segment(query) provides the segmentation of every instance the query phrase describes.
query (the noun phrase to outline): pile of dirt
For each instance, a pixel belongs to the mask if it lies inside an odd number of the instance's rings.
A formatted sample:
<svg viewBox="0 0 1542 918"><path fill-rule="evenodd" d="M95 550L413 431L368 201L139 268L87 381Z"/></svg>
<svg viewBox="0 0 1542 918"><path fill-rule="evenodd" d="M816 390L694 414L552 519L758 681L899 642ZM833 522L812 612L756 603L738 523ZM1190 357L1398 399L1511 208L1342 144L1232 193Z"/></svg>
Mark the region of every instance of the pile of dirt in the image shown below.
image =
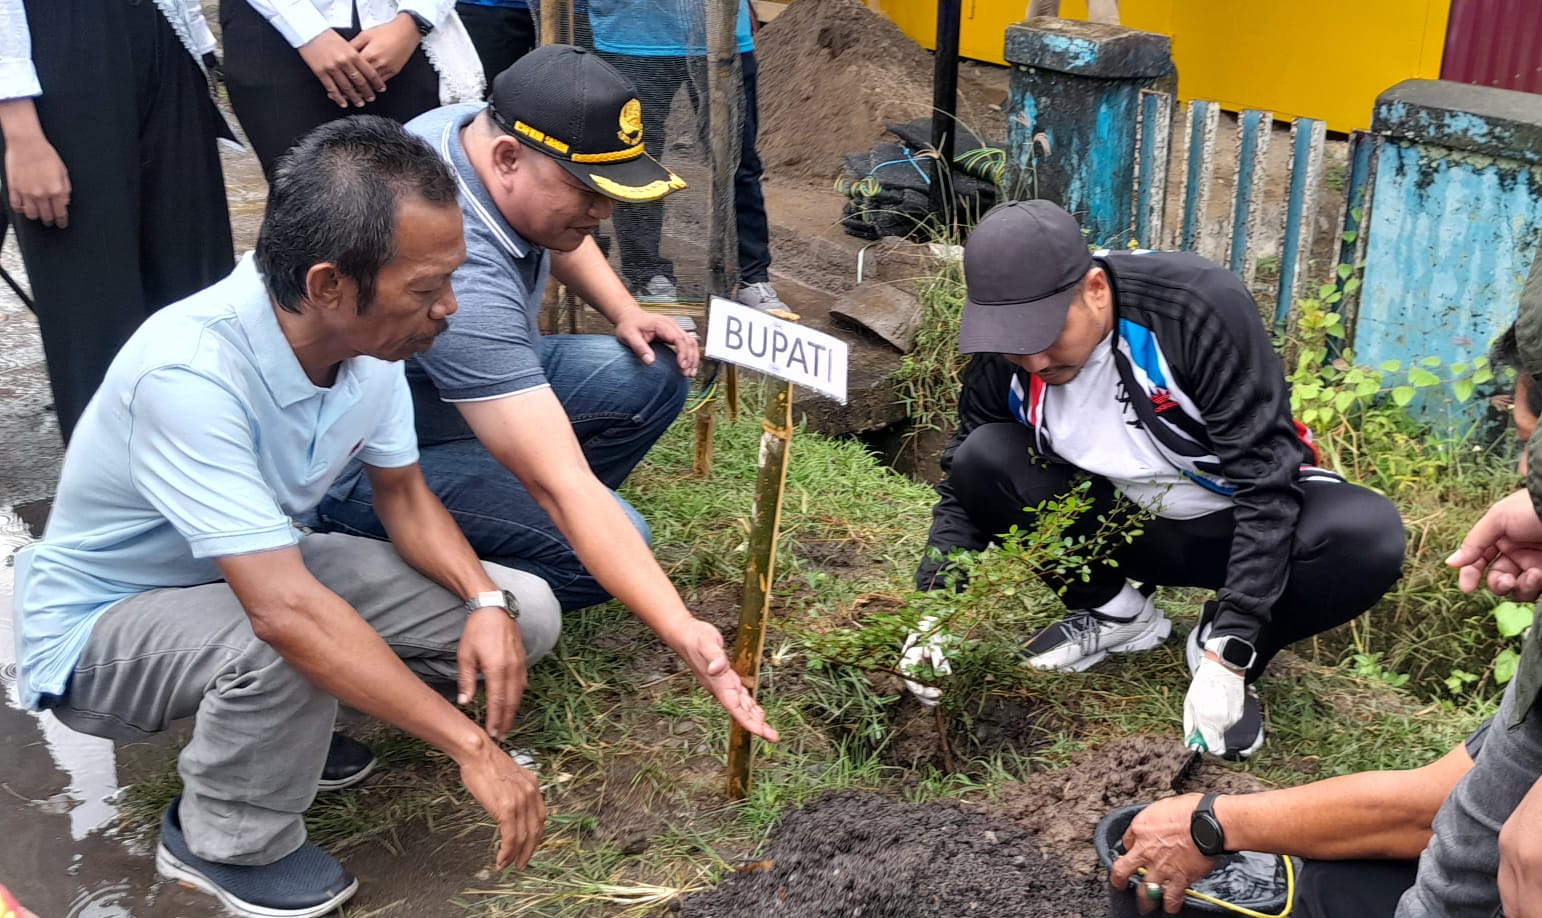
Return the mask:
<svg viewBox="0 0 1542 918"><path fill-rule="evenodd" d="M716 888L681 900L680 911L688 918L743 918L748 915L817 918L859 915L869 918L952 918L956 916L1015 916L1019 918L1086 918L1106 914L1108 897L1100 881L1073 875L1059 860L1044 854L1033 837L998 816L968 811L949 803L908 804L874 794L848 791L826 795L784 815L772 832L760 862L739 870Z"/></svg>
<svg viewBox="0 0 1542 918"><path fill-rule="evenodd" d="M1002 814L1043 841L1046 847L1063 857L1074 870L1087 876L1101 873L1091 842L1095 827L1108 812L1117 807L1174 795L1173 781L1188 760L1190 752L1173 737L1130 737L1114 740L1074 758L1065 768L1039 773L1022 783L1003 786L989 812ZM1214 760L1205 759L1182 781L1182 791L1214 791L1224 793L1250 793L1265 787L1250 774L1235 771Z"/></svg>
<svg viewBox="0 0 1542 918"><path fill-rule="evenodd" d="M890 22L855 0L797 0L757 35L759 126L758 149L769 173L782 178L833 179L842 172L842 154L867 150L884 135L884 122L906 122L931 115L933 57ZM1002 116L965 97L959 115L969 126L988 125Z"/></svg>

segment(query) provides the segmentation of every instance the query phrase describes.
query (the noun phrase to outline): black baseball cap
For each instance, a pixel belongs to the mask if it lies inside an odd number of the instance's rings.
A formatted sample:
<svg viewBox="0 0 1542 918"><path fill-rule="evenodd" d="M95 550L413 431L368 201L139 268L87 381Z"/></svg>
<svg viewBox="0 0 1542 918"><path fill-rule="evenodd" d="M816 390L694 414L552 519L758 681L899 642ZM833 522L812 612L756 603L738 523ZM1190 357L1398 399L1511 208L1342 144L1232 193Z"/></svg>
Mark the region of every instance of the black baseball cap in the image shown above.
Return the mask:
<svg viewBox="0 0 1542 918"><path fill-rule="evenodd" d="M1044 199L1003 204L992 209L977 223L966 244L963 261L967 296L960 323L959 353L1037 354L1049 348L1060 335L1077 286L1094 263L1077 221L1060 207Z"/></svg>
<svg viewBox="0 0 1542 918"><path fill-rule="evenodd" d="M608 63L587 50L561 43L539 46L494 78L488 111L496 124L527 146L551 158L586 186L614 200L632 203L653 202L686 187L685 181L644 152L641 106L634 85Z"/></svg>

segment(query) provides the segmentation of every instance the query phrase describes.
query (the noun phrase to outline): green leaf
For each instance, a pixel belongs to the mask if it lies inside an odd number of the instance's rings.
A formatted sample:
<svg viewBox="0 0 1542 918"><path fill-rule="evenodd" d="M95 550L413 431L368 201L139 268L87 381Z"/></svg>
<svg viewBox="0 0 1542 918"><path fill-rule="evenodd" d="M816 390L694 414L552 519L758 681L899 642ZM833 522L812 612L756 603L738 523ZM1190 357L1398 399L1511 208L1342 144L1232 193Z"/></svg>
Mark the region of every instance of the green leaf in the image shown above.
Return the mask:
<svg viewBox="0 0 1542 918"><path fill-rule="evenodd" d="M1420 367L1415 367L1410 369L1408 376L1409 382L1416 387L1423 388L1435 386L1439 385L1441 381L1438 376Z"/></svg>
<svg viewBox="0 0 1542 918"><path fill-rule="evenodd" d="M1343 233L1342 236L1343 241L1347 243L1354 243L1357 238L1357 233L1351 229Z"/></svg>
<svg viewBox="0 0 1542 918"><path fill-rule="evenodd" d="M1336 284L1332 283L1325 283L1320 286L1318 292L1318 298L1321 299L1325 298L1336 291Z"/></svg>
<svg viewBox="0 0 1542 918"><path fill-rule="evenodd" d="M1483 384L1489 382L1494 378L1491 370L1487 366L1479 368L1475 371L1472 377L1472 381L1476 384Z"/></svg>
<svg viewBox="0 0 1542 918"><path fill-rule="evenodd" d="M1414 398L1416 391L1412 386L1398 386L1392 390L1391 396L1395 404L1399 407L1406 407Z"/></svg>
<svg viewBox="0 0 1542 918"><path fill-rule="evenodd" d="M1502 637L1510 638L1522 634L1534 621L1534 607L1529 604L1508 601L1498 604L1493 610L1493 615L1496 621L1496 627Z"/></svg>
<svg viewBox="0 0 1542 918"><path fill-rule="evenodd" d="M1431 355L1423 358L1419 361L1422 366L1429 367L1439 367L1442 361L1440 357Z"/></svg>
<svg viewBox="0 0 1542 918"><path fill-rule="evenodd" d="M1469 368L1466 363L1457 362L1450 365L1450 372L1453 377L1459 377L1467 374Z"/></svg>
<svg viewBox="0 0 1542 918"><path fill-rule="evenodd" d="M1455 396L1459 402L1465 402L1472 396L1476 385L1469 379L1461 379L1453 382L1453 391Z"/></svg>
<svg viewBox="0 0 1542 918"><path fill-rule="evenodd" d="M1337 276L1342 280L1349 278L1353 273L1353 267L1348 264L1340 264L1337 269Z"/></svg>
<svg viewBox="0 0 1542 918"><path fill-rule="evenodd" d="M1384 372L1390 373L1397 372L1401 369L1401 362L1397 360L1389 360L1384 362L1378 367Z"/></svg>
<svg viewBox="0 0 1542 918"><path fill-rule="evenodd" d="M1343 291L1347 294L1352 293L1360 288L1362 284L1361 278L1356 277L1351 277L1344 285Z"/></svg>
<svg viewBox="0 0 1542 918"><path fill-rule="evenodd" d="M1496 656L1493 665L1496 684L1504 685L1512 680L1518 668L1520 656L1514 648L1505 648Z"/></svg>
<svg viewBox="0 0 1542 918"><path fill-rule="evenodd" d="M1353 391L1345 390L1339 392L1334 401L1334 407L1341 414L1348 410L1354 402L1357 394Z"/></svg>

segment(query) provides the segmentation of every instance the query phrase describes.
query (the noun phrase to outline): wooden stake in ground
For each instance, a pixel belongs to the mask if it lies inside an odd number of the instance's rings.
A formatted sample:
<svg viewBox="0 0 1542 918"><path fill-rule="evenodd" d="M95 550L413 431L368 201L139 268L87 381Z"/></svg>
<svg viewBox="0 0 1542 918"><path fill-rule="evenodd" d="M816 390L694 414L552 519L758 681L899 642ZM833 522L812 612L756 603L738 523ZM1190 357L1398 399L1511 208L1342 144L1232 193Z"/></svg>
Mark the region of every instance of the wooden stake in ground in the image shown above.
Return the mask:
<svg viewBox="0 0 1542 918"><path fill-rule="evenodd" d="M742 597L740 622L732 659L733 668L752 695L756 693L769 609L790 445L793 431L791 382L776 380L769 382L759 459L755 500L749 544L749 552ZM727 792L731 799L740 799L748 792L753 760L753 736L735 722L730 727Z"/></svg>

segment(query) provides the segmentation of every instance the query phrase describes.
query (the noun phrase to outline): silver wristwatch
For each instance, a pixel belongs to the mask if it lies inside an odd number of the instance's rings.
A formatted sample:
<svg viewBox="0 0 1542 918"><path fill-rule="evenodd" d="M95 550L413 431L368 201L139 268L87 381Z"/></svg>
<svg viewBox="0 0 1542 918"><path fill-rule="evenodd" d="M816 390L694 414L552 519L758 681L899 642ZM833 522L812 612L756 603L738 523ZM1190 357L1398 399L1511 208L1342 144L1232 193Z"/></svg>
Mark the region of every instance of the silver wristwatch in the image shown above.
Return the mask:
<svg viewBox="0 0 1542 918"><path fill-rule="evenodd" d="M468 614L483 608L491 607L503 609L513 621L518 621L519 615L519 608L515 596L507 590L482 591L463 603L463 608Z"/></svg>

